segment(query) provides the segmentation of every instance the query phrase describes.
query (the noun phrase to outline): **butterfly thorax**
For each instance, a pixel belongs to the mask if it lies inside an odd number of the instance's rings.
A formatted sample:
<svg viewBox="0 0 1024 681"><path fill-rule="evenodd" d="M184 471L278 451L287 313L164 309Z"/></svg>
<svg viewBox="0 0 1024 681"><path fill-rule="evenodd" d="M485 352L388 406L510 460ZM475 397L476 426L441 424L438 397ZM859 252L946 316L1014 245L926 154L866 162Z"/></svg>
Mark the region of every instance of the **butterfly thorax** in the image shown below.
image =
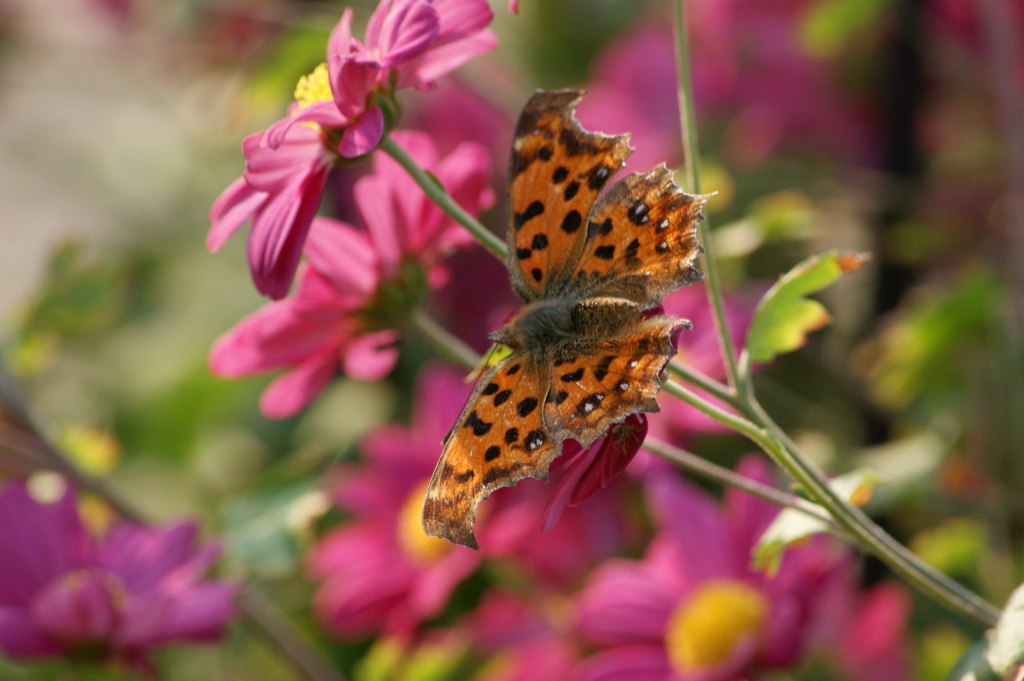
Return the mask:
<svg viewBox="0 0 1024 681"><path fill-rule="evenodd" d="M609 339L617 336L634 326L642 317L641 309L637 304L625 298L613 297L590 297L579 299L573 295L536 301L525 306L499 331L491 334L491 340L505 345L514 350L522 347L558 349L560 345L569 342L576 343L590 339Z"/></svg>
<svg viewBox="0 0 1024 681"><path fill-rule="evenodd" d="M500 330L490 334L490 340L503 344L514 350L524 347L543 347L555 345L568 338L572 337L575 333L572 316L572 308L576 301L562 298L535 301L524 306Z"/></svg>

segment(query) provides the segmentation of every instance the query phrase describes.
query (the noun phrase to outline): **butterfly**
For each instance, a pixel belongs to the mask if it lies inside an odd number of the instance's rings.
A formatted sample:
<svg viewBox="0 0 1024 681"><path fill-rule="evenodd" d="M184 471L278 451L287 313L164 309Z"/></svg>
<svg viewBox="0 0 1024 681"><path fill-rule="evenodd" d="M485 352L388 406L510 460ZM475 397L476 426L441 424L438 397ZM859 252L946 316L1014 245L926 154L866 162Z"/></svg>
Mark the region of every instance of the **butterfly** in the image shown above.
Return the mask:
<svg viewBox="0 0 1024 681"><path fill-rule="evenodd" d="M573 115L582 91L536 91L522 110L515 132L508 174L507 266L512 286L526 304L490 339L513 350L482 375L447 439L427 490L421 518L424 533L477 549L473 528L477 505L493 491L528 476L546 480L549 463L561 453L563 440L574 439L585 448L631 414L659 411L655 396L661 385L661 372L675 353L674 336L690 322L650 313L669 292L703 278L693 262L703 250L695 237L706 196L688 195L675 185L664 163L644 174L632 173L600 193L632 152L627 135L611 136L584 130Z"/></svg>

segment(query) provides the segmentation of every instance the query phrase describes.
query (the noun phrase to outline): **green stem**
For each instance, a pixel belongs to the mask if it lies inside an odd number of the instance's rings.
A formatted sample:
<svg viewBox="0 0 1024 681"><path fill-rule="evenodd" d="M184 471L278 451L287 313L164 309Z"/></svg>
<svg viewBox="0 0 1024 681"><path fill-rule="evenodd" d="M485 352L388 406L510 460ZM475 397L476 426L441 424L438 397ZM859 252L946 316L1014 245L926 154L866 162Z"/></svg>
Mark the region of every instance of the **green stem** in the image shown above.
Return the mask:
<svg viewBox="0 0 1024 681"><path fill-rule="evenodd" d="M698 141L685 14L685 0L677 0L673 3L675 7L675 41L679 82L678 93L681 131L683 136L684 167L689 190L697 194L702 193L699 166L699 145ZM705 249L703 260L708 299L713 313L714 323L729 382L741 395L749 392L749 382L745 374L741 374L726 315L717 264L711 252L709 221L705 219L699 226L700 241Z"/></svg>
<svg viewBox="0 0 1024 681"><path fill-rule="evenodd" d="M403 167L431 200L457 222L463 226L480 242L482 246L496 257L504 261L507 251L506 244L486 228L456 202L437 178L420 167L412 157L389 137L386 137L379 147Z"/></svg>
<svg viewBox="0 0 1024 681"><path fill-rule="evenodd" d="M421 310L417 310L409 319L410 326L434 347L440 355L451 361L468 369L474 369L479 363L481 358L473 349L443 327Z"/></svg>
<svg viewBox="0 0 1024 681"><path fill-rule="evenodd" d="M748 405L769 441L757 443L801 485L813 501L826 509L841 527L857 540L861 546L873 553L917 589L948 608L959 612L985 626L994 626L999 616L998 609L958 583L929 566L880 528L858 508L850 504L835 492L822 473L802 456L796 446L780 429L755 399L749 398Z"/></svg>
<svg viewBox="0 0 1024 681"><path fill-rule="evenodd" d="M738 408L738 402L735 392L724 384L674 359L668 366L669 372L724 402Z"/></svg>
<svg viewBox="0 0 1024 681"><path fill-rule="evenodd" d="M667 460L678 464L689 471L723 485L738 488L770 503L798 511L832 527L836 532L840 530L833 518L816 506L800 498L746 477L737 474L730 470L712 463L696 455L655 439L647 438L644 443L644 448Z"/></svg>

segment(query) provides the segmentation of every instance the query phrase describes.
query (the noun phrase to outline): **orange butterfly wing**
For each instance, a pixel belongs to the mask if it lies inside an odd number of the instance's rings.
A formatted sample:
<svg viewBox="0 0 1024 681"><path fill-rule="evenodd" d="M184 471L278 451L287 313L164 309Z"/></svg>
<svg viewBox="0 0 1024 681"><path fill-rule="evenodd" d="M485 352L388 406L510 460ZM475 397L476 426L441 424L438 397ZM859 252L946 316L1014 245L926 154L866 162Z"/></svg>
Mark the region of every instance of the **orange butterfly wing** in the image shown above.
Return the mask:
<svg viewBox="0 0 1024 681"><path fill-rule="evenodd" d="M500 361L480 380L447 440L428 487L422 514L422 524L426 535L443 537L462 545L478 548L473 529L477 504L498 487L510 485L524 477L545 477L548 465L561 451L560 443L552 441L543 423L543 406L549 383L547 375L539 371L536 360L528 352L518 351Z"/></svg>
<svg viewBox="0 0 1024 681"><path fill-rule="evenodd" d="M582 252L587 235L587 217L598 195L607 182L624 164L631 151L627 136L610 136L583 130L573 114L583 92L567 90L554 92L538 91L528 101L519 119L515 133L508 172L510 221L507 233L509 274L514 289L528 302L560 292L569 280Z"/></svg>

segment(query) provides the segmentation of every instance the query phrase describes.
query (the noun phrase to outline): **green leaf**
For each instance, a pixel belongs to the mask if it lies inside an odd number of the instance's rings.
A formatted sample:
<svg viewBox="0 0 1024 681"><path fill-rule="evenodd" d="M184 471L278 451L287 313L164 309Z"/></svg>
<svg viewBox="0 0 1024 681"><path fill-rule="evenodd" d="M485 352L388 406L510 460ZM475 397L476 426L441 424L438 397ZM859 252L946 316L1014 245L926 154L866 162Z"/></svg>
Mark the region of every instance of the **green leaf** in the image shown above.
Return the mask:
<svg viewBox="0 0 1024 681"><path fill-rule="evenodd" d="M1024 585L1017 587L1011 595L994 629L989 632L989 645L985 657L992 669L1004 679L1019 678L1018 674L1024 665Z"/></svg>
<svg viewBox="0 0 1024 681"><path fill-rule="evenodd" d="M747 336L746 350L751 361L768 363L779 354L796 350L805 343L807 333L830 323L831 317L821 304L805 297L830 285L842 275L859 269L869 258L864 254L847 253L841 254L834 251L829 253L810 257L782 276L778 282L767 292L757 308Z"/></svg>
<svg viewBox="0 0 1024 681"><path fill-rule="evenodd" d="M772 575L777 571L785 549L791 545L805 540L813 535L830 532L833 528L823 520L793 508L785 508L776 517L762 535L754 549L753 560L755 567ZM871 470L861 469L832 479L829 483L833 490L843 498L859 506L866 504L870 497L871 489L877 482L877 477ZM827 516L827 511L818 505L802 500L805 505Z"/></svg>
<svg viewBox="0 0 1024 681"><path fill-rule="evenodd" d="M994 672L986 659L990 640L984 638L969 648L959 660L946 677L946 681L1000 681L1000 677Z"/></svg>

